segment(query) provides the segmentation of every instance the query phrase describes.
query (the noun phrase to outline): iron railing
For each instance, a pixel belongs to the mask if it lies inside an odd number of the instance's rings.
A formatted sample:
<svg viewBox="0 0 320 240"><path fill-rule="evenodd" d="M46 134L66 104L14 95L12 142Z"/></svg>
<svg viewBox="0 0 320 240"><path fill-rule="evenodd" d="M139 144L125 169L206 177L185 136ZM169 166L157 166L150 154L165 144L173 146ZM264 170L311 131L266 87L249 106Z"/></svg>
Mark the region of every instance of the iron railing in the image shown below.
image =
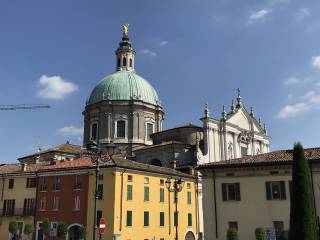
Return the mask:
<svg viewBox="0 0 320 240"><path fill-rule="evenodd" d="M0 209L0 216L34 216L35 214L35 208L17 208L11 209L13 208L8 208L6 209Z"/></svg>

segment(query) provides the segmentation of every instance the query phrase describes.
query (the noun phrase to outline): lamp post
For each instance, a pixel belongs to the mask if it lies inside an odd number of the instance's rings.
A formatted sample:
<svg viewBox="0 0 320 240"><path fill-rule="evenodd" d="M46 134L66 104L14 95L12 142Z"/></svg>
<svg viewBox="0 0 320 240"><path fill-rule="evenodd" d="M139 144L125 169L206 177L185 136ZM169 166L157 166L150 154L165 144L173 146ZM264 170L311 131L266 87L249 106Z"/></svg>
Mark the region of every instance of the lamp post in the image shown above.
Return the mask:
<svg viewBox="0 0 320 240"><path fill-rule="evenodd" d="M99 199L98 184L99 175L100 169L100 161L102 153L102 152L96 141L92 140L91 140L87 143L86 147L92 162L93 163L94 163L96 167L95 172L95 192L94 211L93 232L93 240L96 240L96 231L98 227L97 212L97 200ZM107 154L108 154L111 159L114 153L114 149L116 148L115 144L112 142L106 145Z"/></svg>
<svg viewBox="0 0 320 240"><path fill-rule="evenodd" d="M178 240L178 206L177 208L178 200L178 193L182 191L182 189L184 186L184 180L180 179L182 178L177 178L173 179L173 181L168 177L165 183L167 188L169 192L174 192L175 208L174 218L176 235L174 240Z"/></svg>

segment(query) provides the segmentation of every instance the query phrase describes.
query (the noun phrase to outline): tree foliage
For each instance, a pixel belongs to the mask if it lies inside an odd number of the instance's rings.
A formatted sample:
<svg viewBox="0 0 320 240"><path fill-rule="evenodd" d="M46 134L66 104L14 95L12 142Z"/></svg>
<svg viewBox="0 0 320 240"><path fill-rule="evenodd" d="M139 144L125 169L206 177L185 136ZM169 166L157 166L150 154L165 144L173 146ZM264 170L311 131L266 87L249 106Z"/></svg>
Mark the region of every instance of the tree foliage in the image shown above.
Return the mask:
<svg viewBox="0 0 320 240"><path fill-rule="evenodd" d="M62 221L58 223L57 229L57 233L58 237L62 238L60 239L65 239L66 236L68 231L68 224Z"/></svg>
<svg viewBox="0 0 320 240"><path fill-rule="evenodd" d="M11 221L9 224L9 225L8 229L11 234L14 235L17 233L18 229L18 225L16 221Z"/></svg>
<svg viewBox="0 0 320 240"><path fill-rule="evenodd" d="M237 229L233 228L229 228L227 231L227 240L238 240L238 234Z"/></svg>
<svg viewBox="0 0 320 240"><path fill-rule="evenodd" d="M310 169L307 161L305 157L303 147L300 143L294 144L293 155L292 180L291 207L290 205L290 221L289 240L317 240L316 221L314 209L314 199Z"/></svg>
<svg viewBox="0 0 320 240"><path fill-rule="evenodd" d="M28 235L28 236L34 232L34 226L31 224L26 224L24 228L24 234Z"/></svg>
<svg viewBox="0 0 320 240"><path fill-rule="evenodd" d="M44 219L41 225L41 230L42 228L43 233L45 236L49 236L51 227L51 223L47 217L46 219Z"/></svg>
<svg viewBox="0 0 320 240"><path fill-rule="evenodd" d="M85 227L83 226L82 225L79 229L79 237L80 239L84 239L87 233Z"/></svg>
<svg viewBox="0 0 320 240"><path fill-rule="evenodd" d="M260 227L261 228L256 228L255 233L256 240L267 240L267 235L265 229L264 229Z"/></svg>

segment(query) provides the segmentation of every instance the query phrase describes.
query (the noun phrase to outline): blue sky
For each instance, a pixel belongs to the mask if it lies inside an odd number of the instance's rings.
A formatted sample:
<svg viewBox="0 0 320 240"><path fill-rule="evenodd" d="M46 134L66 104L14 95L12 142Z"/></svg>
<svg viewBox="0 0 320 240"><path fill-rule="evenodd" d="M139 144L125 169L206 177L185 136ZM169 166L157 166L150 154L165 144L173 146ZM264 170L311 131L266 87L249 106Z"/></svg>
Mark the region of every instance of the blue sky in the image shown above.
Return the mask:
<svg viewBox="0 0 320 240"><path fill-rule="evenodd" d="M189 122L200 124L199 118L203 116L204 103L209 102L211 116L219 119L223 104L229 107L232 99L236 97L236 87L240 88L246 108L253 106L256 115L265 122L272 138L272 150L290 148L297 139L307 147L319 147L320 117L320 1L280 0L241 1L231 0L196 0L156 1L146 0L98 1L34 0L24 1L0 0L0 104L43 103L51 105L51 109L43 110L0 112L0 162L13 162L16 158L35 151L39 145L44 148L66 142L81 144L82 113L86 100L96 83L115 69L114 52L121 38L121 23L130 22L130 37L136 52L136 72L148 80L158 91L165 110L165 128L175 127Z"/></svg>

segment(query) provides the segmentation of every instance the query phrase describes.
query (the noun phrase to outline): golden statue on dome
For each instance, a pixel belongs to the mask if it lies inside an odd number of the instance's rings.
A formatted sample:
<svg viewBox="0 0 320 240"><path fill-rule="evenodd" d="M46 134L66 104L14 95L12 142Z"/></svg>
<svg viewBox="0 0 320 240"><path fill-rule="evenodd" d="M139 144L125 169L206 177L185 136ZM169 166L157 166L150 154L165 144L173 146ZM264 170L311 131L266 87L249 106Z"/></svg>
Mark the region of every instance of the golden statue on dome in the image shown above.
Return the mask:
<svg viewBox="0 0 320 240"><path fill-rule="evenodd" d="M123 38L128 38L128 31L129 25L130 24L126 23L122 25Z"/></svg>

